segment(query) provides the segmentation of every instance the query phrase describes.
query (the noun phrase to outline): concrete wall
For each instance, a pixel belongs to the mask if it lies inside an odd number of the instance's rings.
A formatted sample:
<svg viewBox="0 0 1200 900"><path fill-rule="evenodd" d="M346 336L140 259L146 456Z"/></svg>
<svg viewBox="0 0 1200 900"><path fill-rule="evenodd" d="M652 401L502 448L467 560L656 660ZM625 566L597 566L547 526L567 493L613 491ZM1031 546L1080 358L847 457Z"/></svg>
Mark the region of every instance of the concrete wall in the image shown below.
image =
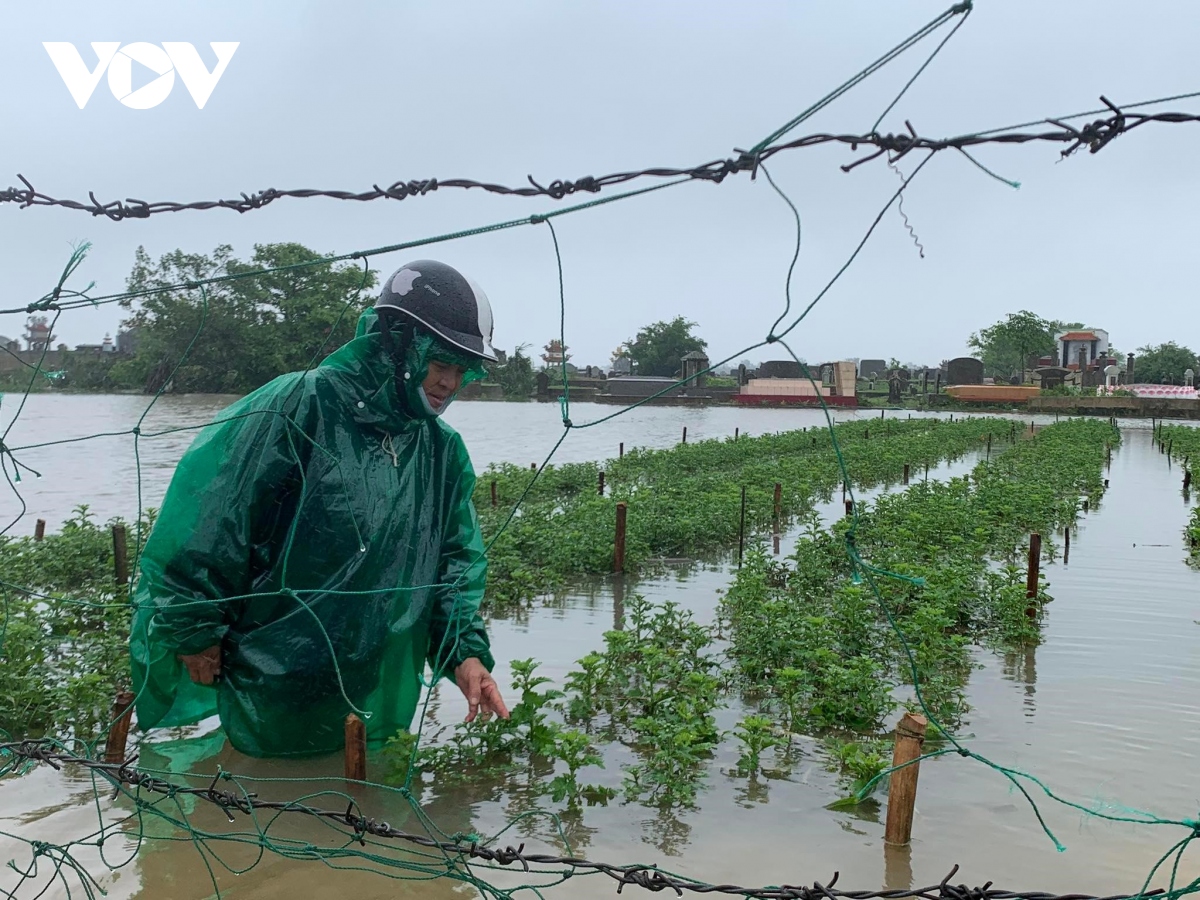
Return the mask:
<svg viewBox="0 0 1200 900"><path fill-rule="evenodd" d="M1059 412L1067 414L1107 416L1150 417L1200 419L1200 400L1160 398L1084 396L1069 397L1036 397L1030 400L1028 407L1031 412L1050 413Z"/></svg>

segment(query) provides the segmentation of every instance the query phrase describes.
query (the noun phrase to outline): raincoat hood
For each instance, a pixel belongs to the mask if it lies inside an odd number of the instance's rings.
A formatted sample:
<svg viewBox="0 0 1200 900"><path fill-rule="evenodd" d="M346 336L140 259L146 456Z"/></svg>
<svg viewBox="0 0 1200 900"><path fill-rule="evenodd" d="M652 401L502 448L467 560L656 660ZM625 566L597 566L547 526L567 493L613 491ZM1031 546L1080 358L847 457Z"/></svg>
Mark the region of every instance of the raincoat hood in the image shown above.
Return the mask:
<svg viewBox="0 0 1200 900"><path fill-rule="evenodd" d="M481 362L442 343L429 333L419 330L404 341L397 333L392 340L405 348L403 366L397 366L384 347L382 332L383 324L376 310L368 308L359 318L355 338L329 356L320 366L337 373L344 390L357 396L354 414L356 421L388 430L402 430L416 420L438 418L458 394L450 395L437 410L428 402L423 387L432 359L462 367L464 374L459 390L486 375ZM407 330L415 326L406 321L401 327Z"/></svg>

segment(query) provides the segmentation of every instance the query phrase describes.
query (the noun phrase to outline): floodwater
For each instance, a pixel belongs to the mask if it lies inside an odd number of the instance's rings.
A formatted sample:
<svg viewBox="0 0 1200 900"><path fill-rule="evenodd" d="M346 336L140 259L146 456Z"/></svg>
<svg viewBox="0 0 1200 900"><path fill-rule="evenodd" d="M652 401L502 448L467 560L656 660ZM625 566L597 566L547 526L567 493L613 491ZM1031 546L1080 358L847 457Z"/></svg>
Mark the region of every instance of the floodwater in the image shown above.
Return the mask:
<svg viewBox="0 0 1200 900"><path fill-rule="evenodd" d="M150 403L144 395L105 395L32 394L22 410L20 394L0 395L0 437L12 425L4 441L18 461L41 474L40 479L23 468L21 482L10 488L0 478L0 530L19 518L5 534L32 534L36 519L44 519L52 531L82 503L103 522L113 516L133 517L138 508L138 460L141 472L141 507L159 506L177 462L202 426L213 420L235 397L207 395L163 396L141 422L137 448L132 432ZM663 448L678 444L686 426L689 441L733 436L736 428L743 434L759 434L825 425L825 415L818 409L773 409L641 407L591 427L582 427L620 411L620 406L572 403L570 414L575 426L554 455L553 462L594 461L617 456L620 446ZM545 461L564 431L558 403L459 402L448 408L445 419L462 434L478 472L495 462L527 464ZM878 417L880 412L830 410L836 420ZM887 416L922 416L916 412L887 411Z"/></svg>
<svg viewBox="0 0 1200 900"><path fill-rule="evenodd" d="M1119 816L1139 810L1168 819L1196 819L1200 805L1195 773L1200 745L1200 575L1185 564L1181 533L1192 501L1181 494L1182 473L1151 446L1149 423L1124 423L1124 445L1112 456L1110 491L1078 522L1069 557L1044 567L1052 596L1041 647L1007 656L980 650L969 693L972 711L962 731L972 749L997 763L1035 774L1062 798ZM826 883L838 871L841 889L897 888L938 882L958 863L955 882L1029 891L1135 893L1157 858L1189 832L1179 826L1109 823L1055 803L1030 782L1026 786L1066 850L1060 853L1042 831L1028 802L1001 774L974 760L950 755L922 764L912 846L885 848L882 809L848 813L824 808L843 793L816 743L802 739L790 760L763 758L772 776L751 781L733 775L737 752L729 741L714 759L696 809L674 817L619 800L563 821L577 855L614 863L646 862L705 881L748 885ZM78 856L114 898L203 898L212 896L211 867L225 896L250 900L302 896L450 898L464 896L448 879L394 882L374 873L336 871L320 863L269 856L245 874L232 875L186 841L149 843L130 864L110 874L86 848ZM686 565L645 580L600 579L518 615L489 623L498 660L535 657L556 682L618 622L630 594L680 602L707 621L731 577L731 562ZM569 437L563 448L572 460L610 456L617 443L670 446L687 423L690 438L781 430L820 422L812 411L648 409ZM86 775L43 768L0 784L0 831L56 843L95 832L97 811ZM493 459L532 460L552 446L557 407L463 404L450 410L481 467ZM249 760L221 745L218 735L192 732L188 741L157 733L141 745L142 764L182 772L232 771L262 778L340 776L340 757L289 763ZM519 813L555 805L530 797L519 778L485 788L425 792L425 810L443 832L495 833ZM424 832L399 796L357 789L366 810L400 828ZM500 840L535 851L560 851L548 819L527 818ZM603 876L576 877L547 897L613 897L616 884ZM256 782L249 787L268 799L345 786L330 779L303 783ZM607 769L581 772L585 780L618 787L628 752L619 747L606 751ZM298 816L271 828L279 840L321 841L322 827ZM432 718L450 723L465 712L463 700L444 685L433 694ZM230 827L218 811L200 803L192 823L212 831L251 830L244 819ZM72 481L79 496L106 462L93 456L77 475L57 464L46 469ZM222 843L214 849L234 869L254 861L250 847ZM27 846L0 836L0 861L29 865ZM46 519L61 495L35 488L26 499ZM549 877L475 872L500 886L541 882ZM110 864L129 859L133 840L110 839L104 848ZM929 473L931 478L956 474L971 466L969 457ZM130 812L104 795L99 806L109 820ZM735 705L719 714L719 726L730 729L745 710ZM198 419L219 405L180 398ZM1180 866L1181 879L1200 877L1194 852ZM33 897L47 881L25 884L16 897ZM2 870L0 894L15 883L12 870ZM576 423L598 408L593 407L572 409ZM317 797L311 803L339 807L338 800ZM836 516L840 496L821 508ZM81 411L72 428L92 427ZM394 865L414 858L390 852ZM66 896L60 883L45 896ZM497 673L508 688L503 661Z"/></svg>

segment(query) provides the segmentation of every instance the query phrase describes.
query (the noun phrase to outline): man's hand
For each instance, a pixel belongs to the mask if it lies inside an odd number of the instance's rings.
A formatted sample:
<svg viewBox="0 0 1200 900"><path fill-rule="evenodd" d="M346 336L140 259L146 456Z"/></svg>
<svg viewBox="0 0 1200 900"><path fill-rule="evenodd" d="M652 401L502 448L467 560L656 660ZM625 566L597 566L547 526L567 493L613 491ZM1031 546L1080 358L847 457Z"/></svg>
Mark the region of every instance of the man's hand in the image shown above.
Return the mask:
<svg viewBox="0 0 1200 900"><path fill-rule="evenodd" d="M215 645L197 654L189 655L179 655L178 657L184 664L192 681L202 685L212 685L220 674L221 668L221 654L219 645Z"/></svg>
<svg viewBox="0 0 1200 900"><path fill-rule="evenodd" d="M456 683L468 701L469 709L465 722L473 722L479 713L483 712L485 721L492 712L504 719L509 718L509 712L494 679L479 659L473 657L467 659L456 668L454 673Z"/></svg>

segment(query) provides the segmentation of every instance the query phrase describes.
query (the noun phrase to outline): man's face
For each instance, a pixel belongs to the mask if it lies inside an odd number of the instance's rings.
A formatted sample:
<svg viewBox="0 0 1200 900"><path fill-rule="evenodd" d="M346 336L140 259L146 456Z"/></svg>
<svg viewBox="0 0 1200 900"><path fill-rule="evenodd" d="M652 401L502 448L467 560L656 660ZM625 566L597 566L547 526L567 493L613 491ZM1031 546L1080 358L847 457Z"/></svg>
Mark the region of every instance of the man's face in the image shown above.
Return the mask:
<svg viewBox="0 0 1200 900"><path fill-rule="evenodd" d="M461 366L442 362L435 360L430 360L427 375L422 384L426 397L431 407L435 410L440 410L448 398L459 390L466 370Z"/></svg>

